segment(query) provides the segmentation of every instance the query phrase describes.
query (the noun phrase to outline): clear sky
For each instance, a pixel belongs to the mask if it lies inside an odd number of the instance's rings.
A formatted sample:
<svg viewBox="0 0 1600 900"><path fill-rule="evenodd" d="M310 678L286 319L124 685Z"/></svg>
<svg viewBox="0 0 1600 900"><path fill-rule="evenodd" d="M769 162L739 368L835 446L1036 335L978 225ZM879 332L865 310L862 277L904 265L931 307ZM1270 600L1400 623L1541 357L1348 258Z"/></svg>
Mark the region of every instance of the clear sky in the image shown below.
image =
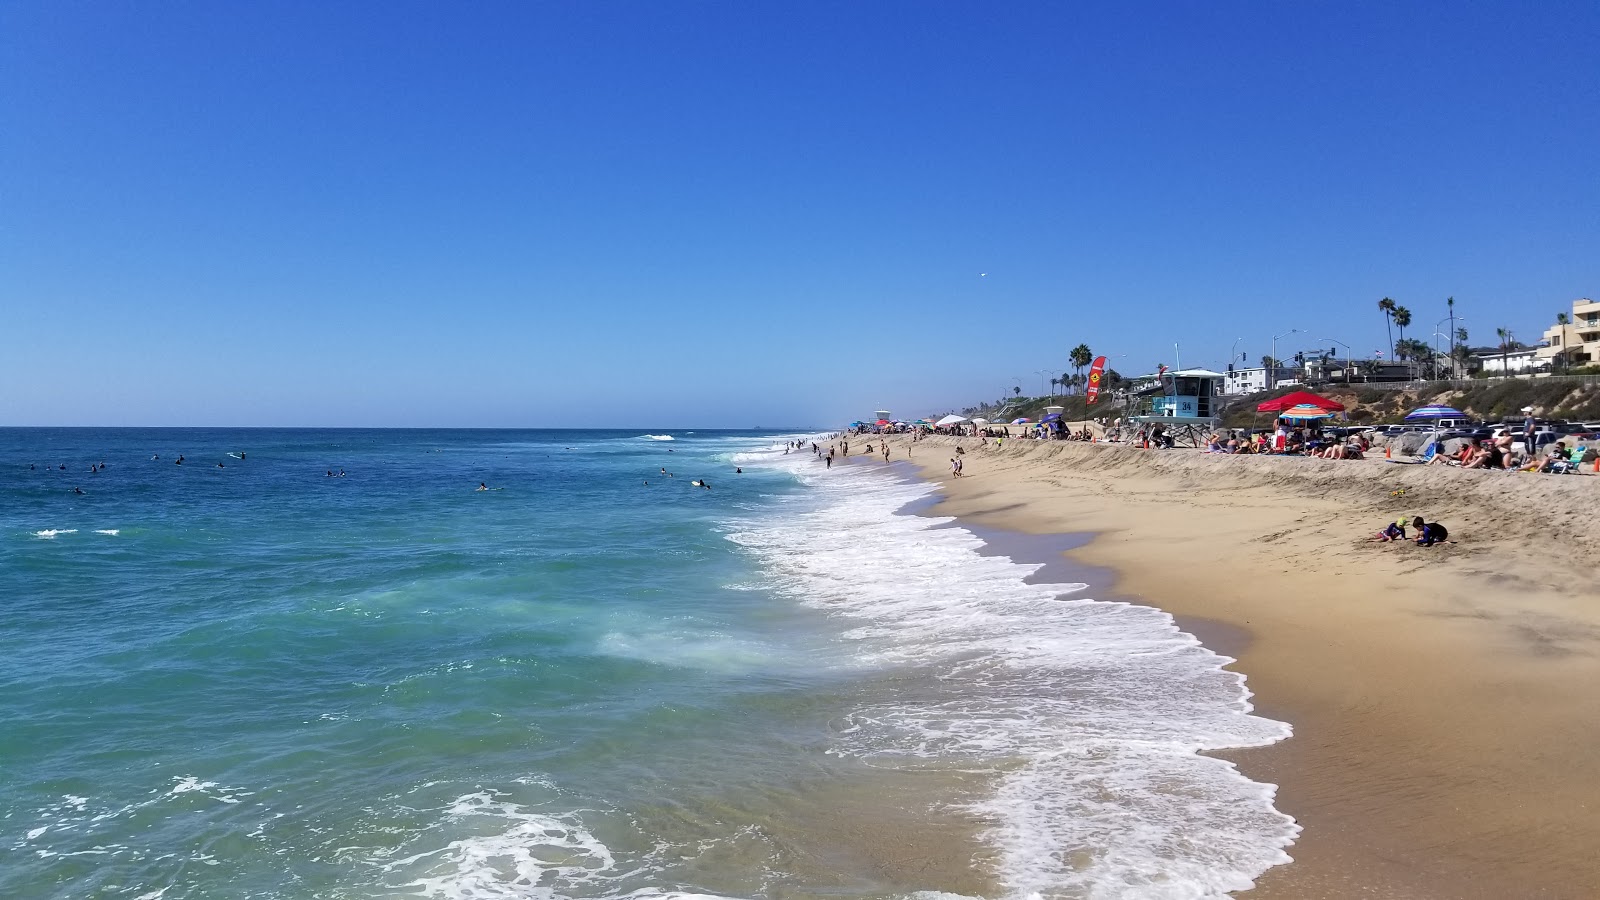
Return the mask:
<svg viewBox="0 0 1600 900"><path fill-rule="evenodd" d="M1068 369L1067 351L1082 340L1129 375L1171 363L1223 365L1233 344L1257 361L1280 332L1279 357L1340 340L1367 354L1387 341L1376 300L1389 295L1415 314L1409 335L1428 340L1451 294L1476 343L1491 344L1496 326L1534 340L1574 298L1600 293L1600 3L937 3L933 2L160 3L11 0L0 7L0 424L579 426L612 423L685 427L838 424L883 405L908 416L963 406Z"/></svg>

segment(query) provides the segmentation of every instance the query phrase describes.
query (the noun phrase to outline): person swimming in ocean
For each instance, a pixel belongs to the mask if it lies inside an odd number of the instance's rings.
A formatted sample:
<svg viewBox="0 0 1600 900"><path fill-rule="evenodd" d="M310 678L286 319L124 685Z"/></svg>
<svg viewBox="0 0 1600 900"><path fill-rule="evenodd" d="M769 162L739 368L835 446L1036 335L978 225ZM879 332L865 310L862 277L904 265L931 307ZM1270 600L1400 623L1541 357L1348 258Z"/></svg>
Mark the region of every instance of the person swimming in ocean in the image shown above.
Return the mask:
<svg viewBox="0 0 1600 900"><path fill-rule="evenodd" d="M694 486L697 486L707 490L712 489L708 482L703 479L699 480L695 480L690 483Z"/></svg>
<svg viewBox="0 0 1600 900"><path fill-rule="evenodd" d="M475 490L480 491L485 491L489 490L485 482L480 482L479 487Z"/></svg>
<svg viewBox="0 0 1600 900"><path fill-rule="evenodd" d="M85 493L81 488L75 486L73 489L73 493L76 494L81 495Z"/></svg>

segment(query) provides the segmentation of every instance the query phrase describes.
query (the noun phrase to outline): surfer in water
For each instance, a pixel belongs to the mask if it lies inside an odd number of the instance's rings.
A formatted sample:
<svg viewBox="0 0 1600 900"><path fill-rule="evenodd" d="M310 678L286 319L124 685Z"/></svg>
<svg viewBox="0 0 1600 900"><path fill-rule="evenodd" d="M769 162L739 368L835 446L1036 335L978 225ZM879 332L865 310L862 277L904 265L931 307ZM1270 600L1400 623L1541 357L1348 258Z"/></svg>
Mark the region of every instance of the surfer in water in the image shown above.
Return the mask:
<svg viewBox="0 0 1600 900"><path fill-rule="evenodd" d="M697 486L707 490L712 489L708 482L703 479L699 480L695 480L690 483L694 486Z"/></svg>
<svg viewBox="0 0 1600 900"><path fill-rule="evenodd" d="M479 491L488 491L488 489L485 482L480 482L480 484L476 490Z"/></svg>

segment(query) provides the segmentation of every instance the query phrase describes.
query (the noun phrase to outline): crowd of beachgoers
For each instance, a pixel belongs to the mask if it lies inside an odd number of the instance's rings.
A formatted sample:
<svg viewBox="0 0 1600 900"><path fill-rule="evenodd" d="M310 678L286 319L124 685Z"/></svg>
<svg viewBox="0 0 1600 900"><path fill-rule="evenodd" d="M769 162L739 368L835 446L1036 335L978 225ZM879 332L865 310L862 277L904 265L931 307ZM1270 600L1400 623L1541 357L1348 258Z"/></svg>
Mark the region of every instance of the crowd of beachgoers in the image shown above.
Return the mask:
<svg viewBox="0 0 1600 900"><path fill-rule="evenodd" d="M853 427L845 433L858 435L893 434L910 435L913 441L936 435L977 438L981 445L1003 446L1006 441L1077 441L1122 444L1142 449L1178 449L1180 439L1204 453L1307 457L1334 460L1360 460L1374 453L1375 429L1334 428L1279 417L1271 430L1217 428L1205 433L1173 427L1160 422L1126 423L1119 420L1072 423L1065 422L994 424L959 423ZM1430 435L1415 452L1396 455L1393 446L1379 448L1384 457L1397 462L1489 470L1510 470L1555 474L1596 473L1600 447L1575 439L1549 438L1542 446L1532 433L1520 434L1507 427L1494 428L1488 437Z"/></svg>

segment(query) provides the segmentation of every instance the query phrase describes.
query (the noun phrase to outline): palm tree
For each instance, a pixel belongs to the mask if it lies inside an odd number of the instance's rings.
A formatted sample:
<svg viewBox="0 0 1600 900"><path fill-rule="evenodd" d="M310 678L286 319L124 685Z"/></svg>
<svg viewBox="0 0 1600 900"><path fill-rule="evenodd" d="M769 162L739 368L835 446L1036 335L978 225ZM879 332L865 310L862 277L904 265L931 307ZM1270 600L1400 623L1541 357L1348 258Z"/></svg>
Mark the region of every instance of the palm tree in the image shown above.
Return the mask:
<svg viewBox="0 0 1600 900"><path fill-rule="evenodd" d="M1093 359L1093 355L1091 350L1086 343L1081 343L1069 352L1069 359L1074 368L1080 372L1084 368L1090 365Z"/></svg>
<svg viewBox="0 0 1600 900"><path fill-rule="evenodd" d="M1054 402L1056 392L1056 388L1059 383L1058 379L1053 377L1050 379L1051 393L1051 398Z"/></svg>
<svg viewBox="0 0 1600 900"><path fill-rule="evenodd" d="M1565 366L1571 367L1566 358L1568 344L1566 327L1571 323L1568 314L1564 312L1559 312L1556 317L1556 324L1561 328L1560 341L1561 350L1554 358Z"/></svg>
<svg viewBox="0 0 1600 900"><path fill-rule="evenodd" d="M1503 327L1496 328L1497 336L1501 339L1500 348L1502 351L1502 375L1509 375L1508 360L1508 355L1513 334L1511 330Z"/></svg>
<svg viewBox="0 0 1600 900"><path fill-rule="evenodd" d="M1410 311L1406 308L1402 306L1397 306L1392 313L1392 319L1400 334L1400 341L1403 343L1405 339L1404 334L1405 328L1411 323L1412 319Z"/></svg>
<svg viewBox="0 0 1600 900"><path fill-rule="evenodd" d="M1391 356L1393 349L1393 338L1392 329L1390 329L1392 312L1396 309L1396 303L1392 299L1385 297L1378 302L1378 306L1380 310L1384 315L1386 320L1386 327L1391 345Z"/></svg>

